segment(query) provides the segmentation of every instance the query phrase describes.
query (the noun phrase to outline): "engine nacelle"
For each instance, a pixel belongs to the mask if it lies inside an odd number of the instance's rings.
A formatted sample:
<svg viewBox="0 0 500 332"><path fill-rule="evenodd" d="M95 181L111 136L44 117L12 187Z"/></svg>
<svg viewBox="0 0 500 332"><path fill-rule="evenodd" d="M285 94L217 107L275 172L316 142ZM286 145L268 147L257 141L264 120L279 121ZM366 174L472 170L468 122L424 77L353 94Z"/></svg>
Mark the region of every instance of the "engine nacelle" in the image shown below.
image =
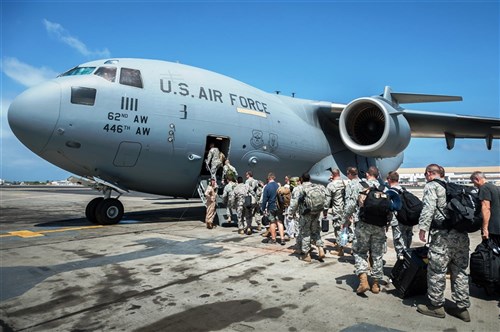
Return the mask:
<svg viewBox="0 0 500 332"><path fill-rule="evenodd" d="M393 157L397 155L407 147L411 138L411 129L403 114L395 109L386 100L376 97L364 97L355 100L348 104L342 112L339 121L340 135L346 147L357 154L368 157L382 158Z"/></svg>

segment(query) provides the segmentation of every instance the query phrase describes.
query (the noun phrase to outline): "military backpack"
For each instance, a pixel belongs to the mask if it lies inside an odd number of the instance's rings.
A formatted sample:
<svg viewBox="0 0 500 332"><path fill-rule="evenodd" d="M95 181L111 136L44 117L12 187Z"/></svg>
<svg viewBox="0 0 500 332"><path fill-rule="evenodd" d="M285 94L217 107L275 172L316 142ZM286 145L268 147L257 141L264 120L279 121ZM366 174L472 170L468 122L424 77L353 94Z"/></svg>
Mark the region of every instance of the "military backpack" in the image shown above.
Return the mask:
<svg viewBox="0 0 500 332"><path fill-rule="evenodd" d="M360 208L359 216L362 221L368 224L379 226L387 226L392 218L392 213L391 209L392 203L390 196L384 192L384 186L371 186L365 182L360 182L364 189L360 194L358 198L358 204Z"/></svg>
<svg viewBox="0 0 500 332"><path fill-rule="evenodd" d="M325 189L322 185L314 184L309 185L303 186L303 197L302 197L304 204L304 208L302 214L304 215L312 213L318 213L324 210L325 200L326 194Z"/></svg>

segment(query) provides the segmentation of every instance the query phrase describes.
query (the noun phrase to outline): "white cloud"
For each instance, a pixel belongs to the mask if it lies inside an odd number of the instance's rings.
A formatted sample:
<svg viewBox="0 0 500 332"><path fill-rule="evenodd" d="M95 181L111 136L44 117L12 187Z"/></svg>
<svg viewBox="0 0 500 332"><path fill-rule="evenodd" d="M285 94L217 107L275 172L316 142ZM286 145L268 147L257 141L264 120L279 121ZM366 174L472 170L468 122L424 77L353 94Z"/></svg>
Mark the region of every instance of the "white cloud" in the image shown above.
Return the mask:
<svg viewBox="0 0 500 332"><path fill-rule="evenodd" d="M63 27L60 24L51 22L45 19L44 18L43 22L48 33L50 34L62 42L73 48L83 55L87 57L91 57L95 56L102 57L110 57L110 53L108 49L91 51L86 45L77 38L73 36Z"/></svg>
<svg viewBox="0 0 500 332"><path fill-rule="evenodd" d="M45 67L37 68L19 61L17 58L7 57L2 58L2 71L10 78L26 87L30 87L45 81L55 78L59 74L51 69Z"/></svg>

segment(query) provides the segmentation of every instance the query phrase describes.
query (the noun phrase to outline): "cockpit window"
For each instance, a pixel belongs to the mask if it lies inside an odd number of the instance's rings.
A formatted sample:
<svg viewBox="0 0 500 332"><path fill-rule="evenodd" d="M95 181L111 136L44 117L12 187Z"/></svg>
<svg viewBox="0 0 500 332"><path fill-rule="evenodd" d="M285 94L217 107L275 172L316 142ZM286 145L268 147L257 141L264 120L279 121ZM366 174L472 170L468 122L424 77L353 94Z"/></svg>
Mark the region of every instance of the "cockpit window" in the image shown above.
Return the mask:
<svg viewBox="0 0 500 332"><path fill-rule="evenodd" d="M100 76L107 80L111 82L115 82L116 75L117 69L114 67L100 67L95 71L94 75Z"/></svg>
<svg viewBox="0 0 500 332"><path fill-rule="evenodd" d="M96 93L96 89L92 88L80 87L72 87L71 90L71 103L92 106L95 104Z"/></svg>
<svg viewBox="0 0 500 332"><path fill-rule="evenodd" d="M140 88L143 88L143 85L140 71L139 70L126 68L121 68L120 77L120 84L122 84L136 87Z"/></svg>
<svg viewBox="0 0 500 332"><path fill-rule="evenodd" d="M94 71L96 67L75 67L60 75L59 76L59 77L66 76L83 75L87 75L90 74Z"/></svg>

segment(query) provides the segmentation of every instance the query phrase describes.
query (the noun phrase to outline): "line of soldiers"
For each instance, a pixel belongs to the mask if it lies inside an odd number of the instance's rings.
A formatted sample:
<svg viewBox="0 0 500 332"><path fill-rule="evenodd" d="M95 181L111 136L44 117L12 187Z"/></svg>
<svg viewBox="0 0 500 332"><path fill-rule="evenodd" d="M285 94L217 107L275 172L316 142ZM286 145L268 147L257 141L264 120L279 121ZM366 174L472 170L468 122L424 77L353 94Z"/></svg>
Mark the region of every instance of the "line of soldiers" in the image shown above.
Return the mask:
<svg viewBox="0 0 500 332"><path fill-rule="evenodd" d="M324 243L321 237L321 218L331 220L338 249L337 254L343 257L345 241L341 241L341 234L348 234L348 241L352 243L352 251L355 261L355 272L359 279L359 285L355 293L362 294L369 290L376 295L380 292L380 284L383 277L383 256L386 252L388 227L371 224L364 218L360 218L360 196L364 186L379 187L381 181L378 169L373 166L368 169L364 180L358 177L358 170L354 167L349 167L346 173L348 181L341 180L339 169L334 169L329 183L326 187L316 184L312 184L308 173L302 174L298 185L291 187L286 176L285 186L291 189L289 193L291 197L288 206L279 205L278 188L282 187L275 183L274 173L269 173L266 184L254 179L251 171L246 172L246 183L240 176L234 184L232 173L227 176L228 182L224 189L223 198L229 209L235 209L238 219L238 234L252 234L252 224L256 223L259 231L262 227L261 218L257 218L258 213L269 219L271 224L270 231L265 232L264 236L271 236L270 243L276 243L276 228L279 232L281 245L286 241L283 229L289 234L296 235L295 253L305 262L311 262L314 246L317 250L317 258L321 261L325 256ZM465 321L471 321L467 309L470 305L467 269L469 257L469 238L467 234L452 230L431 229L431 222L444 218L443 214L439 212L446 208L446 190L432 179L444 179L445 172L443 167L433 164L426 167L426 181L423 197L423 209L419 219L419 239L429 244L428 293L429 304L418 304L417 311L425 315L441 318L445 318L444 299L447 272L451 273L452 296L457 305L446 308L446 312ZM397 259L403 259L403 250L411 246L414 227L401 224L396 218L396 213L392 214L390 222ZM322 211L306 213L307 205L304 199L305 194L311 186L323 187L324 191ZM399 184L399 176L396 171L388 172L385 183L386 189L399 192L403 189ZM292 222L283 227L283 220L296 221L296 227ZM371 287L368 278L369 274L372 280Z"/></svg>

